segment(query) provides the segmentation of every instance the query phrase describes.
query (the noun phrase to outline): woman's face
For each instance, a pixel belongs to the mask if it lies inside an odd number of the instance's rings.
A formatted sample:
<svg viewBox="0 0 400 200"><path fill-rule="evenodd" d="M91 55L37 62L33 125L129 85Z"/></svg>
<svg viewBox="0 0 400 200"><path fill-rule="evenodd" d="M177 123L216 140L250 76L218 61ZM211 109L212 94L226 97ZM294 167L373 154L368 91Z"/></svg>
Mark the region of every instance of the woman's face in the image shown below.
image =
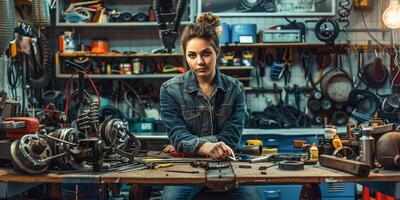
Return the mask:
<svg viewBox="0 0 400 200"><path fill-rule="evenodd" d="M185 55L186 53L186 60L188 64L191 69L195 74L197 78L214 78L216 71L216 67L217 53L209 41L205 40L201 38L193 38L187 43L186 50Z"/></svg>

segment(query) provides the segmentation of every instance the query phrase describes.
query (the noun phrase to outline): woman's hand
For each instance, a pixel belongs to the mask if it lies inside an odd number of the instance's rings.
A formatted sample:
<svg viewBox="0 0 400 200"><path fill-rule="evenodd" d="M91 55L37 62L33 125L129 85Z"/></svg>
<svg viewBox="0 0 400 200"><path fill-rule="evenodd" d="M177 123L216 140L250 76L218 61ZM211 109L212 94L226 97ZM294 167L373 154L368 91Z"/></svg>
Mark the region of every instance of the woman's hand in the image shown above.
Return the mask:
<svg viewBox="0 0 400 200"><path fill-rule="evenodd" d="M168 153L175 153L175 150L173 146L172 145L168 145L164 148L163 152Z"/></svg>
<svg viewBox="0 0 400 200"><path fill-rule="evenodd" d="M214 159L226 159L227 156L234 156L233 150L227 145L223 142L219 142L215 143L206 142L199 148L198 153L203 156L208 156L213 158Z"/></svg>

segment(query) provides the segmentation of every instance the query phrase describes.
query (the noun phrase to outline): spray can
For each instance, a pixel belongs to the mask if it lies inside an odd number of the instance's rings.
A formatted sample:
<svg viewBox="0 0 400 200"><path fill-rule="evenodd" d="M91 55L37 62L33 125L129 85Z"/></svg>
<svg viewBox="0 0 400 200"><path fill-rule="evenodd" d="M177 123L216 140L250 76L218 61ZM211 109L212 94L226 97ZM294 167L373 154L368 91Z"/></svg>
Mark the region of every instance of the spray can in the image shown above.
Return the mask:
<svg viewBox="0 0 400 200"><path fill-rule="evenodd" d="M366 129L362 130L362 137L358 140L360 140L360 162L362 162L369 165L373 168L374 168L375 156L375 140L371 135L371 129Z"/></svg>

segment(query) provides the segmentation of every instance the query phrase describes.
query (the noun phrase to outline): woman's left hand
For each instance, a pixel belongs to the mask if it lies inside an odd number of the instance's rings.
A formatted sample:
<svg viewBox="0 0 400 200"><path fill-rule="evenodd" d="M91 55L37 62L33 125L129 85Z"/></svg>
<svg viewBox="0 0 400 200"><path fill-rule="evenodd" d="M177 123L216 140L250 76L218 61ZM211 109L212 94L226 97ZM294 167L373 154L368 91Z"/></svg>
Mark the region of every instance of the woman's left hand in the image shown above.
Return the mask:
<svg viewBox="0 0 400 200"><path fill-rule="evenodd" d="M173 146L172 145L168 145L164 148L163 152L168 153L175 153L176 152Z"/></svg>

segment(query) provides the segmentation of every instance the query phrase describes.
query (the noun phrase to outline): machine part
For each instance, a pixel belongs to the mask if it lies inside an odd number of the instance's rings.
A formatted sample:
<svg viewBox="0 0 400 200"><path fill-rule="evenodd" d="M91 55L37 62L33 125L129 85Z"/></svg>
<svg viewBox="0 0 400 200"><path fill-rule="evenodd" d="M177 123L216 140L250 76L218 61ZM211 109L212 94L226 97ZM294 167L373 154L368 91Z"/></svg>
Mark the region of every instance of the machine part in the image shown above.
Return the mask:
<svg viewBox="0 0 400 200"><path fill-rule="evenodd" d="M53 166L59 169L81 169L85 163L83 160L76 158L76 155L81 152L77 149L78 141L84 139L88 138L88 135L76 129L72 128L65 128L63 129L59 129L49 134L48 140L54 155L65 154L64 156L58 157L51 161Z"/></svg>
<svg viewBox="0 0 400 200"><path fill-rule="evenodd" d="M255 146L257 145L245 145L240 149L240 153L245 154L253 155L258 156L262 154L263 146L261 145Z"/></svg>
<svg viewBox="0 0 400 200"><path fill-rule="evenodd" d="M322 18L316 23L314 32L315 32L316 37L321 41L326 43L333 44L335 40L338 36L340 31L338 22L335 19L331 18Z"/></svg>
<svg viewBox="0 0 400 200"><path fill-rule="evenodd" d="M153 7L156 14L157 21L159 26L159 35L165 48L166 48L169 53L175 48L175 42L178 37L179 33L179 29L182 17L185 11L187 3L187 0L178 0L176 12L172 7L172 1L168 1L154 0L153 3Z"/></svg>
<svg viewBox="0 0 400 200"><path fill-rule="evenodd" d="M382 88L385 84L389 77L389 72L388 70L383 63L382 59L380 57L376 57L371 63L366 64L363 68L362 79L365 80L368 85L369 86L373 88Z"/></svg>
<svg viewBox="0 0 400 200"><path fill-rule="evenodd" d="M333 154L332 155L339 158L348 159L354 160L356 157L356 155L353 149L349 147L345 146L341 146L343 147L340 147L334 150Z"/></svg>
<svg viewBox="0 0 400 200"><path fill-rule="evenodd" d="M388 132L379 138L376 144L376 157L379 163L386 169L400 169L400 133L398 132Z"/></svg>
<svg viewBox="0 0 400 200"><path fill-rule="evenodd" d="M338 170L358 176L363 177L368 177L371 167L368 165L364 163L356 161L339 158L335 157L336 156L325 155L321 155L319 159L319 162L321 166Z"/></svg>
<svg viewBox="0 0 400 200"><path fill-rule="evenodd" d="M232 167L229 162L209 162L208 164L208 168L206 171L206 186L216 191L226 191L235 184L235 175L233 170Z"/></svg>
<svg viewBox="0 0 400 200"><path fill-rule="evenodd" d="M280 161L278 164L279 169L286 170L304 170L304 162L298 161Z"/></svg>
<svg viewBox="0 0 400 200"><path fill-rule="evenodd" d="M132 17L132 21L137 22L145 22L149 21L149 19L148 15L147 15L144 13L138 13L133 16Z"/></svg>
<svg viewBox="0 0 400 200"><path fill-rule="evenodd" d="M331 118L331 123L338 126L344 126L348 121L349 116L348 115L345 111L340 110L336 110L338 111L333 112Z"/></svg>
<svg viewBox="0 0 400 200"><path fill-rule="evenodd" d="M307 102L307 106L309 110L313 113L318 113L320 111L321 107L321 101L317 99L313 98L315 97L310 97Z"/></svg>
<svg viewBox="0 0 400 200"><path fill-rule="evenodd" d="M381 104L379 99L376 95L369 91L365 90L357 90L357 89L352 91L349 95L348 102L349 105L359 112L365 114L372 115L377 111Z"/></svg>
<svg viewBox="0 0 400 200"><path fill-rule="evenodd" d="M82 131L86 133L88 135L95 135L99 130L98 131L99 123L99 116L98 112L99 104L98 102L93 101L90 103L90 107L88 110L84 110L80 113L79 114L77 119L76 120L77 128Z"/></svg>
<svg viewBox="0 0 400 200"><path fill-rule="evenodd" d="M371 129L369 128L365 129L362 129L362 135L360 139L360 162L366 163L367 164L373 168L375 167L375 140L371 135Z"/></svg>
<svg viewBox="0 0 400 200"><path fill-rule="evenodd" d="M396 130L395 124L391 123L392 124L377 125L373 125L371 128L371 134L374 135L379 135L389 132Z"/></svg>
<svg viewBox="0 0 400 200"><path fill-rule="evenodd" d="M334 102L343 103L347 102L349 95L351 92L353 87L352 80L344 73L340 71L331 71L324 75L323 79L321 81L321 88L324 95Z"/></svg>
<svg viewBox="0 0 400 200"><path fill-rule="evenodd" d="M39 121L37 118L31 117L13 117L9 118L3 119L3 128L7 138L13 140L18 139L22 137L27 134L31 134L35 133L40 130L39 129Z"/></svg>
<svg viewBox="0 0 400 200"><path fill-rule="evenodd" d="M286 30L262 30L260 34L262 42L267 43L288 43L303 42L302 40L303 36L301 34L301 30L297 29L291 29L293 30L288 29Z"/></svg>
<svg viewBox="0 0 400 200"><path fill-rule="evenodd" d="M78 146L79 154L74 155L80 160L83 160L88 162L92 164L93 170L94 171L100 171L102 168L103 164L103 160L106 153L105 145L104 141L98 138L89 138L85 139L82 139L78 140Z"/></svg>
<svg viewBox="0 0 400 200"><path fill-rule="evenodd" d="M15 140L11 145L10 149L11 157L15 170L25 173L32 174L38 174L42 173L47 170L49 164L47 158L53 156L49 145L46 140L35 134L24 135L20 140Z"/></svg>
<svg viewBox="0 0 400 200"><path fill-rule="evenodd" d="M117 119L107 119L101 124L99 129L100 131L100 138L104 141L106 146L111 150L107 152L110 154L115 153L121 154L119 155L129 158L132 162L134 157L140 149L141 145L140 141L131 133L129 131L127 122Z"/></svg>
<svg viewBox="0 0 400 200"><path fill-rule="evenodd" d="M321 106L322 110L326 112L326 111L330 111L332 107L332 103L329 99L325 98L324 97L321 101Z"/></svg>

